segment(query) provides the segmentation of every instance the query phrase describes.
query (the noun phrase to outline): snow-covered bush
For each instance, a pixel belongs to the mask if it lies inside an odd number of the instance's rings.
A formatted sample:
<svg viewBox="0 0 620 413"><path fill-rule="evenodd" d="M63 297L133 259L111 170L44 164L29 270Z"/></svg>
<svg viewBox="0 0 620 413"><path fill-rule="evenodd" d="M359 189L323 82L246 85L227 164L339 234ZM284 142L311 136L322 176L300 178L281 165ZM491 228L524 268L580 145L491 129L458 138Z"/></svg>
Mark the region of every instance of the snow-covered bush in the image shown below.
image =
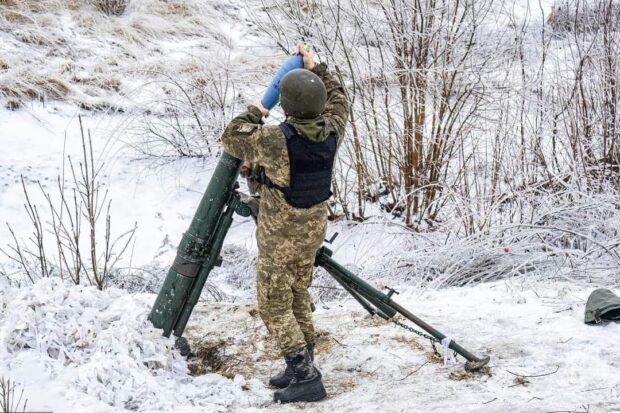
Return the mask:
<svg viewBox="0 0 620 413"><path fill-rule="evenodd" d="M219 140L224 129L231 117L235 114L237 97L235 80L231 77L230 63L224 60L219 62L196 62L184 66L181 72L173 76L158 72L151 73L154 78L150 85L158 85L156 92L145 104L146 111L141 120L141 125L136 132L137 136L131 145L137 153L156 162L173 161L181 157L204 157L218 154Z"/></svg>
<svg viewBox="0 0 620 413"><path fill-rule="evenodd" d="M561 0L555 2L547 20L547 22L553 29L556 33L569 32L594 32L603 28L608 24L615 30L620 30L620 3L616 0L609 1L605 0L578 1L572 0Z"/></svg>
<svg viewBox="0 0 620 413"><path fill-rule="evenodd" d="M74 286L55 278L38 280L35 285L20 289L0 290L8 306L0 315L0 345L9 356L0 361L3 369L16 370L23 365L38 366L37 383L69 389L65 394L65 402L80 405L79 411L112 411L105 406L112 406L114 411L125 409L133 411L171 411L191 403L194 409L217 412L240 410L249 403L250 396L241 388L246 382L240 377L229 380L215 373L192 378L189 373L187 362L174 347L174 340L166 338L146 319L154 298L152 294L129 294L115 287L101 292L94 287Z"/></svg>
<svg viewBox="0 0 620 413"><path fill-rule="evenodd" d="M548 195L530 200L521 199L520 202L533 202L530 218L519 222L498 224L483 232L478 232L466 237L447 237L440 242L417 239L414 251L401 253L390 266L406 269L406 280L425 287L438 288L449 286L471 285L500 279L524 277L524 280L564 280L602 285L614 284L620 282L620 274L616 270L620 264L618 249L620 242L620 211L617 206L618 193L613 191L608 194L584 194L569 192Z"/></svg>
<svg viewBox="0 0 620 413"><path fill-rule="evenodd" d="M340 151L334 189L338 207L348 218L362 219L376 211L374 204L417 230L435 229L456 216L461 217L460 233L467 236L508 219L527 216L518 204L504 209L505 199L520 191L526 197L544 187L561 191L578 186L579 190L596 192L620 183L619 107L620 45L617 40L618 10L616 1L579 2L581 7L597 11L595 15L583 14L585 20L592 18L598 24L571 37L550 36L550 26L569 17L551 16L549 22L529 20L516 12L496 13L495 8L502 2L484 1L392 1L389 6L382 2L289 0L268 2L268 8L252 14L255 23L281 49L290 48L301 39L311 45L347 85L353 105L344 151ZM515 10L523 3L514 1Z"/></svg>

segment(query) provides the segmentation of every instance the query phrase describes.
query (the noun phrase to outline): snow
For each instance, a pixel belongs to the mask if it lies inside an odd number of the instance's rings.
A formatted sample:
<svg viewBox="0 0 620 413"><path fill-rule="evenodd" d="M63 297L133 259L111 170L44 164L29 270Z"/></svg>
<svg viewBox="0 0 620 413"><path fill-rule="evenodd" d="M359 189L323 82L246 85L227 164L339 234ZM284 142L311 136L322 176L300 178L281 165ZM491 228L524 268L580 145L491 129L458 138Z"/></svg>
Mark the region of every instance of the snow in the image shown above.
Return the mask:
<svg viewBox="0 0 620 413"><path fill-rule="evenodd" d="M478 374L466 374L460 364L444 366L442 358L433 357L427 341L387 322L368 316L353 300L319 304L315 319L319 333L316 362L320 368L329 394L328 400L312 406L312 411L451 411L486 412L577 411L586 405L590 412L611 412L620 410L620 356L617 351L620 324L590 326L583 323L584 304L591 289L563 284L522 287L518 279L470 287L448 289L420 294L418 290L406 291L397 296L398 301L474 353L491 355L490 369ZM114 288L101 292L92 287L71 286L53 278L19 289L4 285L1 291L0 371L22 384L32 409L62 411L295 411L310 405L282 406L271 404L271 391L265 383L283 364L251 304L200 303L186 332L195 350L216 343L223 363L220 372L230 378L211 372L197 376L189 375L188 364L173 347L173 340L164 338L146 319L154 294L130 294ZM526 377L524 384L518 384L516 375L541 377Z"/></svg>
<svg viewBox="0 0 620 413"><path fill-rule="evenodd" d="M230 381L217 374L208 374L196 377L189 376L186 362L173 347L174 340L165 338L145 319L155 297L146 294L128 295L124 291L113 288L103 293L92 287L68 286L55 278L40 281L31 288L5 292L3 300L4 311L0 336L4 352L2 371L10 373L14 379L24 383L31 407L39 410L96 411L112 411L127 410L151 411L172 410L185 405L199 406L214 411L224 411L248 404L252 399L240 389L246 382L240 377ZM39 387L46 389L43 395L34 390Z"/></svg>
<svg viewBox="0 0 620 413"><path fill-rule="evenodd" d="M383 320L371 318L322 271L317 271L312 293L317 305L316 322L318 333L317 361L330 396L320 404L274 405L267 381L283 364L254 307L255 226L251 219L236 217L223 250L224 265L213 272L185 333L198 356L188 361L146 320L157 291L211 175L217 157L171 161L162 166L152 160L140 159L129 149L138 137L144 109L158 110L164 94L159 75L205 73L222 62L229 62L244 90L235 90L235 104L257 98L263 82L281 59L246 20L248 9L219 2L135 0L127 15L117 19L101 19L91 10L62 9L35 13L38 25L26 25L17 33L8 21L0 24L0 63L10 66L0 79L0 87L13 84L32 66L32 79L59 79L70 86L65 101L22 102L19 111L0 110L0 248L12 240L4 222L8 222L22 240L32 232L26 216L20 178L22 174L37 206L46 204L36 189L37 180L51 192L66 155L80 158L79 114L93 138L95 156L104 164L103 183L110 192L113 233L120 234L138 222L138 230L120 274L104 292L88 286L74 286L55 278L38 280L34 285L8 283L22 275L0 253L0 375L16 381L28 399L28 409L61 412L225 412L232 411L265 412L315 411L320 412L507 412L559 411L620 412L620 353L618 349L620 323L587 327L582 321L587 294L599 286L620 287L617 256L604 251L616 248L620 225L617 200L605 193L571 206L540 202L531 221L542 218L540 226L522 231L496 225L480 238L455 239L448 227L433 233L414 235L374 205L368 205L365 223L331 222L328 235L340 232L332 247L335 259L376 286L390 285L400 292L396 300L472 352L491 355L489 370L471 375L459 365L444 366L442 357L433 356L429 342ZM514 2L505 14L537 23L551 11L552 0ZM478 285L446 288L458 273L498 274L505 279ZM61 43L25 46L14 33L33 35L44 29ZM554 226L584 233L590 242L550 229ZM126 112L90 112L78 106L121 108ZM101 87L120 79L119 91ZM540 248L532 253L532 237L539 238Z"/></svg>

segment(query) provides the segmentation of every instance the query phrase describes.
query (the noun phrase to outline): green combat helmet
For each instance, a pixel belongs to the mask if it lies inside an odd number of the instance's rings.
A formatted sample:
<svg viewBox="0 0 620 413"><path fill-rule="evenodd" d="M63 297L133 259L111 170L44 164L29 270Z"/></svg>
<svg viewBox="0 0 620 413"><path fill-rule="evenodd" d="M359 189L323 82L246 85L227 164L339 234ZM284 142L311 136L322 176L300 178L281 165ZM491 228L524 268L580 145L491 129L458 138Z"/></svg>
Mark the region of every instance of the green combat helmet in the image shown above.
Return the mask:
<svg viewBox="0 0 620 413"><path fill-rule="evenodd" d="M620 321L620 298L611 291L610 290L601 288L593 291L587 301L585 313L585 324L597 324L604 320L611 321Z"/></svg>
<svg viewBox="0 0 620 413"><path fill-rule="evenodd" d="M287 116L292 116L297 118L308 119L318 116L324 111L327 98L327 94L325 86L320 78L312 72L306 69L294 69L288 73L282 78L280 86L281 94L280 99L282 108Z"/></svg>

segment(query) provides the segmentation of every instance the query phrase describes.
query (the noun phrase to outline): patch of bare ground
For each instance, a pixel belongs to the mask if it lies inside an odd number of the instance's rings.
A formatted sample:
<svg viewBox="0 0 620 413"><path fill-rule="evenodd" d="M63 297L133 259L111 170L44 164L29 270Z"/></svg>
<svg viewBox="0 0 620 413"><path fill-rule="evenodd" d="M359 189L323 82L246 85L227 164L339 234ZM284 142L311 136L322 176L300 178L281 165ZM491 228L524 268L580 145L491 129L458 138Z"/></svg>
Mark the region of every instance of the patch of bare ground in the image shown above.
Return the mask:
<svg viewBox="0 0 620 413"><path fill-rule="evenodd" d="M228 378L232 378L238 374L244 375L254 372L254 364L241 349L233 345L231 338L225 340L221 339L196 342L192 345L193 355L188 361L188 367L192 375L201 375L209 373L217 373Z"/></svg>
<svg viewBox="0 0 620 413"><path fill-rule="evenodd" d="M433 351L427 351L426 350L425 355L428 361L433 364L443 364L444 362L442 355Z"/></svg>
<svg viewBox="0 0 620 413"><path fill-rule="evenodd" d="M478 379L482 377L487 378L492 377L491 371L489 367L484 367L476 372L469 372L462 369L455 370L451 372L448 376L450 380L461 381L471 380Z"/></svg>
<svg viewBox="0 0 620 413"><path fill-rule="evenodd" d="M403 335L397 335L390 338L395 341L406 345L412 348L413 350L423 352L427 349L414 337Z"/></svg>
<svg viewBox="0 0 620 413"><path fill-rule="evenodd" d="M220 320L217 324L205 324L188 329L187 334L191 344L192 354L187 361L191 374L196 375L211 373L217 373L229 378L239 375L246 377L268 378L284 366L281 355L275 342L271 340L254 306L242 305L224 305L216 304L201 309L211 321ZM329 353L336 343L328 331L318 330L316 334L316 342L315 353L320 354ZM244 335L239 331L243 329ZM343 387L342 383L337 385Z"/></svg>

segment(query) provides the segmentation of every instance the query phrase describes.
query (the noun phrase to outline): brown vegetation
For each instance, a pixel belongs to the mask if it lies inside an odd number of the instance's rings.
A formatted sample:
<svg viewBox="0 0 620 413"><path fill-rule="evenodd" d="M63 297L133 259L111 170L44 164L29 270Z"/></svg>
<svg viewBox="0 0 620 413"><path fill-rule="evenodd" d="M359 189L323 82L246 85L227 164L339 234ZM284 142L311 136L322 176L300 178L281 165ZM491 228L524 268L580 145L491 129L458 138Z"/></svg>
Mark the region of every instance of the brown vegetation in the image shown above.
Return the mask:
<svg viewBox="0 0 620 413"><path fill-rule="evenodd" d="M98 10L110 16L119 16L123 14L128 6L129 0L94 0L94 3Z"/></svg>

